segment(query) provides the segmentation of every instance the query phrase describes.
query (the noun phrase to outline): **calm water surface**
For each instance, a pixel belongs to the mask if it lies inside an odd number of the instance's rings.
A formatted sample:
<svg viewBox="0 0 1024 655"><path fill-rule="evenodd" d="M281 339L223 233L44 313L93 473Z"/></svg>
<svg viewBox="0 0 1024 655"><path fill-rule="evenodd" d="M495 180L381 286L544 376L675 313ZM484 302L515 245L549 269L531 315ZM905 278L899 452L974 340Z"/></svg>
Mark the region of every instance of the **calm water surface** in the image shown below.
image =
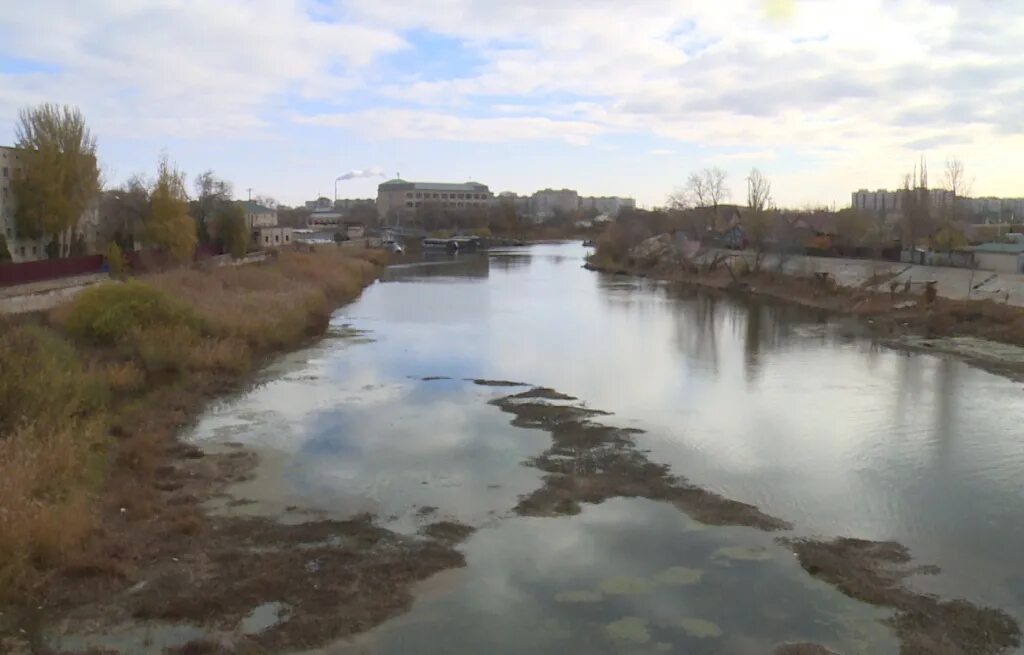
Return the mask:
<svg viewBox="0 0 1024 655"><path fill-rule="evenodd" d="M877 619L888 613L849 600L803 573L788 552L756 529L703 527L668 505L640 499L615 499L568 518L521 518L510 513L519 496L540 486L540 472L521 463L550 445L548 433L510 426L511 416L486 403L509 390L476 385L465 378L504 379L551 387L615 415L601 422L641 428L637 446L690 480L794 523L796 535L897 539L911 548L918 561L940 565L942 575L913 579L918 588L996 606L1024 619L1024 408L1021 385L952 360L884 349L857 335L855 327L793 308L723 299L644 280L599 275L582 269L582 246L546 245L399 267L335 316L328 339L270 365L260 387L209 410L190 437L213 448L230 441L248 444L263 456L259 476L233 493L258 502L232 510L279 516L295 505L339 516L370 510L390 529L411 533L437 517L459 520L480 528L463 546L469 565L425 582L411 611L360 637L325 649L332 653L621 652L762 653L783 640L816 640L848 653L896 652L895 643ZM700 572L700 581L680 585L679 567Z"/></svg>

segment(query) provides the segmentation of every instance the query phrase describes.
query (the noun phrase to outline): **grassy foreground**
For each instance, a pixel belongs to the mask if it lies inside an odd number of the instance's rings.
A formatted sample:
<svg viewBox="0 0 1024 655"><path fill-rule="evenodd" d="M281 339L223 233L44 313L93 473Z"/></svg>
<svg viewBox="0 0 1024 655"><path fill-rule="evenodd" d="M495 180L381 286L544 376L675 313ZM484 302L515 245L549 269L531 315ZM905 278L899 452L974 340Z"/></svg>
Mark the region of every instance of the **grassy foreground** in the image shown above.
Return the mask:
<svg viewBox="0 0 1024 655"><path fill-rule="evenodd" d="M262 357L297 345L325 330L331 309L355 298L377 275L386 255L372 251L341 250L331 247L313 253L283 252L271 262L251 266L177 270L91 288L37 321L0 322L0 604L38 599L51 576L121 566L97 557L96 543L123 528L123 523L143 522L168 509L159 507L156 480L164 458L174 447L174 434L209 398L238 384ZM198 518L183 515L180 528L186 534Z"/></svg>

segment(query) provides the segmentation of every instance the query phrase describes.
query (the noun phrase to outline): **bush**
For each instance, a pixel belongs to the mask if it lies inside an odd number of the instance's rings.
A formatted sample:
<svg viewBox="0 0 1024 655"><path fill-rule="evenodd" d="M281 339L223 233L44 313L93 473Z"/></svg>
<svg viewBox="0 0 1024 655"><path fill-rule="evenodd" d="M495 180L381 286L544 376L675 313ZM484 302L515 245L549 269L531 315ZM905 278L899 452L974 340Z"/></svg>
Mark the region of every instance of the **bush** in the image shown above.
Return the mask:
<svg viewBox="0 0 1024 655"><path fill-rule="evenodd" d="M103 373L107 386L112 392L119 393L130 393L139 390L142 386L145 380L144 372L133 362L129 361L108 364L104 369Z"/></svg>
<svg viewBox="0 0 1024 655"><path fill-rule="evenodd" d="M190 355L190 366L195 369L203 369L236 374L244 373L249 369L251 362L251 352L245 341L235 338L228 338L224 339L205 339L193 349Z"/></svg>
<svg viewBox="0 0 1024 655"><path fill-rule="evenodd" d="M50 329L31 325L7 325L0 335L0 440L26 424L55 428L72 418L101 406L104 399L104 388L97 380L86 374L80 360L69 343Z"/></svg>
<svg viewBox="0 0 1024 655"><path fill-rule="evenodd" d="M200 327L200 320L192 310L166 293L144 283L132 280L124 283L99 285L87 289L76 297L66 318L65 328L76 337L99 344L116 345L136 330L156 325L171 326L182 326L197 332Z"/></svg>
<svg viewBox="0 0 1024 655"><path fill-rule="evenodd" d="M0 530L0 602L22 599L41 578L40 573L60 564L77 550L91 531L93 518L90 506L102 469L98 445L102 440L102 432L97 423L68 422L54 430L35 424L22 427L0 442Z"/></svg>
<svg viewBox="0 0 1024 655"><path fill-rule="evenodd" d="M197 333L184 324L167 324L135 328L126 340L133 354L138 357L146 371L150 373L180 373L186 370L194 347L197 342Z"/></svg>
<svg viewBox="0 0 1024 655"><path fill-rule="evenodd" d="M123 276L126 268L127 262L120 248L116 242L112 242L106 252L105 256L109 271L111 276L118 278Z"/></svg>

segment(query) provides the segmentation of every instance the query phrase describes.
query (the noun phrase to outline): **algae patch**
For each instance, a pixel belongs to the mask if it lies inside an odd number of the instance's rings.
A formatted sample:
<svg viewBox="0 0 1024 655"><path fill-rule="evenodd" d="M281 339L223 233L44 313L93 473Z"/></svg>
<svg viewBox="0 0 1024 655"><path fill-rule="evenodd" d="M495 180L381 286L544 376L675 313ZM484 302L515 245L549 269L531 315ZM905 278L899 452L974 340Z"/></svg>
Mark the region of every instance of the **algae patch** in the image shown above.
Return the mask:
<svg viewBox="0 0 1024 655"><path fill-rule="evenodd" d="M648 620L636 617L626 617L605 625L605 631L612 639L639 644L644 644L650 641L651 636L648 627Z"/></svg>
<svg viewBox="0 0 1024 655"><path fill-rule="evenodd" d="M679 624L688 635L697 638L716 638L722 636L723 632L718 625L705 619L690 617L680 619Z"/></svg>
<svg viewBox="0 0 1024 655"><path fill-rule="evenodd" d="M564 603L596 603L602 601L604 597L601 592L592 590L565 590L555 594L554 598L557 602Z"/></svg>
<svg viewBox="0 0 1024 655"><path fill-rule="evenodd" d="M653 584L648 580L641 578L625 576L608 577L600 583L599 587L602 592L608 595L637 595L650 593L653 589Z"/></svg>
<svg viewBox="0 0 1024 655"><path fill-rule="evenodd" d="M712 555L712 559L726 564L730 561L766 561L772 559L772 554L768 549L761 547L728 546L717 549Z"/></svg>
<svg viewBox="0 0 1024 655"><path fill-rule="evenodd" d="M682 586L694 584L700 581L703 576L703 572L699 570L679 566L675 566L660 571L654 576L654 580L660 584L676 586Z"/></svg>

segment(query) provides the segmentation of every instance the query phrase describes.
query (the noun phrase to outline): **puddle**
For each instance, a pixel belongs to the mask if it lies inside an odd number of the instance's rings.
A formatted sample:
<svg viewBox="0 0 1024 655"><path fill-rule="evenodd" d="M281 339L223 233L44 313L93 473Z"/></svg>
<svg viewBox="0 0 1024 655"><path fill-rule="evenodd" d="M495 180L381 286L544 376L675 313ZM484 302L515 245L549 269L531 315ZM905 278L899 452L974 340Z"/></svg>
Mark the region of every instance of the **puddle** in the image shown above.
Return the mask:
<svg viewBox="0 0 1024 655"><path fill-rule="evenodd" d="M243 618L240 625L240 629L243 634L250 635L254 635L264 631L281 622L289 611L291 607L285 603L277 602L264 603L254 608L247 616Z"/></svg>

